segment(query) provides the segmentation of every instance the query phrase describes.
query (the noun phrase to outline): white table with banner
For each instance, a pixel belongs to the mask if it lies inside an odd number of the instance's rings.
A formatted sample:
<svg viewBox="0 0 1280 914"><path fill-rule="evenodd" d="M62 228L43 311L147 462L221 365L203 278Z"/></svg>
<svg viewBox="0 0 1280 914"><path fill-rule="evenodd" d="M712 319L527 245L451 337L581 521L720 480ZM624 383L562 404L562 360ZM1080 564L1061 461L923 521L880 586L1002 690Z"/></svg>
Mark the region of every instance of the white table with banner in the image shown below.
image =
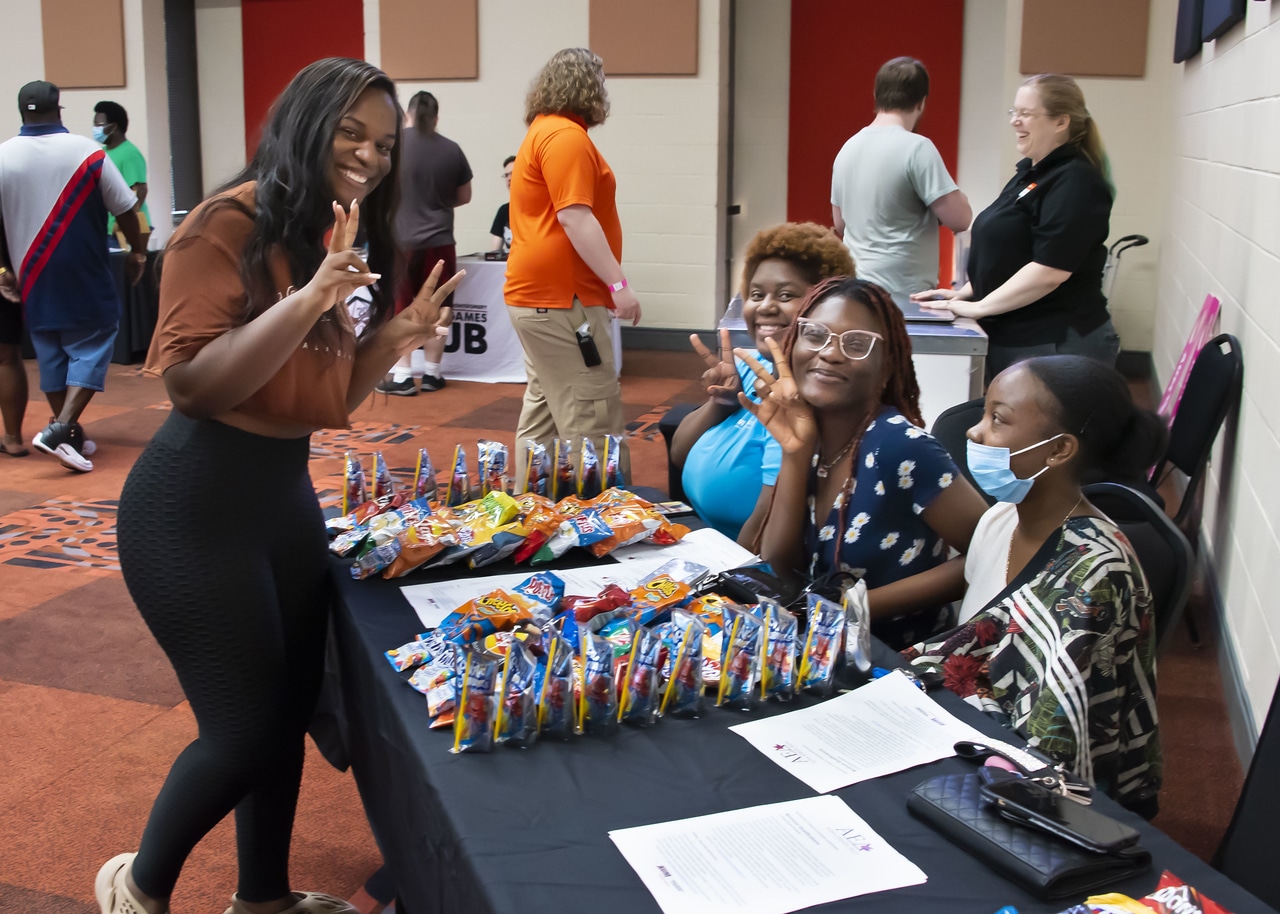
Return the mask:
<svg viewBox="0 0 1280 914"><path fill-rule="evenodd" d="M496 383L506 382L523 383L527 381L522 347L508 315L503 295L506 261L487 261L477 254L458 258L458 268L467 272L455 292L453 323L441 364L442 373L449 380L463 380ZM619 322L615 319L612 323L611 333L617 370L621 369L621 342Z"/></svg>

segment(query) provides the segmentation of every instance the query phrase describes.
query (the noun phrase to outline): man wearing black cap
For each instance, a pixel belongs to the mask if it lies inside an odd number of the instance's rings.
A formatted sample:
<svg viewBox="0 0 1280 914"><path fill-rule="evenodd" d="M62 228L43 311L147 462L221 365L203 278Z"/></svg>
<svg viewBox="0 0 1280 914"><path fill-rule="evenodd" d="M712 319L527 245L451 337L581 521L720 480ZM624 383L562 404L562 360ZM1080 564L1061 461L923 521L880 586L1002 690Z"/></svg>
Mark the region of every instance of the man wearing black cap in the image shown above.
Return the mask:
<svg viewBox="0 0 1280 914"><path fill-rule="evenodd" d="M0 250L0 294L11 301L20 297L39 368L40 384L54 415L50 424L33 438L33 445L74 471L91 472L91 448L78 419L96 391L102 390L119 322L121 305L111 273L103 227L110 212L133 249L126 264L129 281L137 283L147 260L135 212L137 198L99 145L84 137L70 134L62 124L59 88L49 82L35 81L22 87L17 98L23 123L19 136L0 144L0 221L8 250Z"/></svg>

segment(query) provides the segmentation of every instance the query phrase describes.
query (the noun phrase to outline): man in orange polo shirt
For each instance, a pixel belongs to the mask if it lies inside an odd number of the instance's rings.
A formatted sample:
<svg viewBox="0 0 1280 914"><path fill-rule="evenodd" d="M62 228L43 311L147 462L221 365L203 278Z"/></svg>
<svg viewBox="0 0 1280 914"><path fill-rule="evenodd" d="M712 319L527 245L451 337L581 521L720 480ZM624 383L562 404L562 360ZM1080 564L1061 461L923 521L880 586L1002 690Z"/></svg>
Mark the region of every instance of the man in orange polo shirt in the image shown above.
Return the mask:
<svg viewBox="0 0 1280 914"><path fill-rule="evenodd" d="M516 479L524 479L524 442L528 437L546 445L556 438L591 437L602 454L605 435L624 435L625 428L610 332L612 316L638 324L642 310L621 269L622 233L616 207L614 174L587 135L588 128L602 124L610 112L601 59L585 48L559 50L542 69L526 100L527 134L517 154L511 184L510 218L513 239L506 274L505 302L524 349L528 382L516 435ZM624 438L619 459L624 478L630 478L629 455Z"/></svg>

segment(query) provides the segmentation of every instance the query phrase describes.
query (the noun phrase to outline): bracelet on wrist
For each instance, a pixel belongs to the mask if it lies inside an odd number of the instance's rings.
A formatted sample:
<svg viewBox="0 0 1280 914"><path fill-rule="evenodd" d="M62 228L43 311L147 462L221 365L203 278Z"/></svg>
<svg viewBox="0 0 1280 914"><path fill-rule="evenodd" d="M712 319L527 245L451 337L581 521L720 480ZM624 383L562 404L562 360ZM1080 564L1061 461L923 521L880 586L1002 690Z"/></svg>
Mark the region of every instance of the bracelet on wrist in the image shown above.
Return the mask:
<svg viewBox="0 0 1280 914"><path fill-rule="evenodd" d="M616 293L628 287L627 279L623 278L618 281L607 285L611 293Z"/></svg>

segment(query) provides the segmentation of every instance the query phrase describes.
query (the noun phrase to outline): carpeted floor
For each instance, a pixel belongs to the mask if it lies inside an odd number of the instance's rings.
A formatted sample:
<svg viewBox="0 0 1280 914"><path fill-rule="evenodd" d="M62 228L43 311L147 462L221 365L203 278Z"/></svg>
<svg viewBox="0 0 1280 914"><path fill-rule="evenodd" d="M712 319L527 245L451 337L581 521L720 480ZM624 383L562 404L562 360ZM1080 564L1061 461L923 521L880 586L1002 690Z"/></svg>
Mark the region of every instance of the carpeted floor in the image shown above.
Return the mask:
<svg viewBox="0 0 1280 914"><path fill-rule="evenodd" d="M94 914L92 878L105 858L135 847L147 813L172 759L195 734L194 721L166 659L132 607L113 553L115 504L129 467L168 412L163 385L132 367L111 366L106 392L96 398L83 421L98 446L93 473L78 476L38 453L19 460L0 456L0 862L0 913ZM1158 824L1195 853L1207 858L1224 830L1243 780L1231 746L1214 643L1194 651L1183 633L1160 663L1160 708L1166 754L1166 782ZM339 496L343 451L351 447L366 458L380 448L396 474L411 475L417 448L427 446L439 469L458 443L465 443L474 461L476 438L511 441L523 390L520 386L452 383L442 391L410 398L374 397L355 413L351 431L313 436L312 476L326 504ZM293 844L292 878L296 887L351 897L380 862L351 777L331 768L310 748ZM656 423L668 406L697 398L701 364L691 353L627 352L623 388L635 483L666 488L665 450ZM221 912L235 887L234 835L228 819L203 841L187 864L173 899L174 912ZM27 437L44 426L47 414L30 365L33 401L26 422ZM244 495L246 536L257 522L251 495Z"/></svg>

